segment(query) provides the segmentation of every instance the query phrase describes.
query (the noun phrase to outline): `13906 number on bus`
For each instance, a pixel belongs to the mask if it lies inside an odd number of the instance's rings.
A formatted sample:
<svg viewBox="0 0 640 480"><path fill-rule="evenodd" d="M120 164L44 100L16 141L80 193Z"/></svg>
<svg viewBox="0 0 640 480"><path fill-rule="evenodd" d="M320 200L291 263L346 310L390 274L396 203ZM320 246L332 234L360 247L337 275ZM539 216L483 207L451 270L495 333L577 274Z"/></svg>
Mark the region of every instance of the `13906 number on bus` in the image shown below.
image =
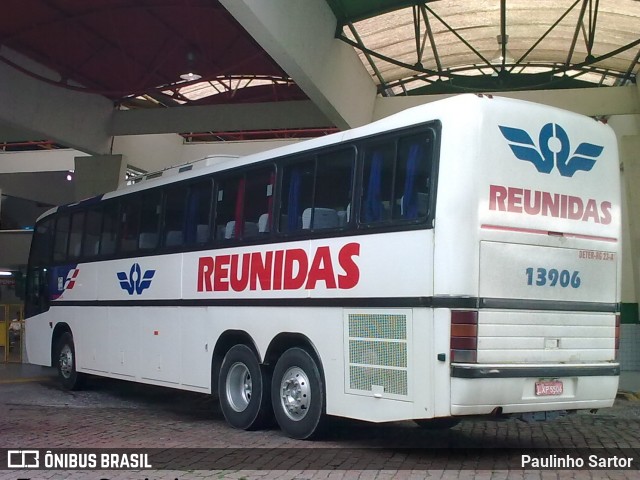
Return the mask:
<svg viewBox="0 0 640 480"><path fill-rule="evenodd" d="M547 286L554 287L559 286L563 288L579 288L581 284L581 280L578 271L560 270L553 268L548 270L542 267L536 268L530 267L526 269L527 285L532 286Z"/></svg>

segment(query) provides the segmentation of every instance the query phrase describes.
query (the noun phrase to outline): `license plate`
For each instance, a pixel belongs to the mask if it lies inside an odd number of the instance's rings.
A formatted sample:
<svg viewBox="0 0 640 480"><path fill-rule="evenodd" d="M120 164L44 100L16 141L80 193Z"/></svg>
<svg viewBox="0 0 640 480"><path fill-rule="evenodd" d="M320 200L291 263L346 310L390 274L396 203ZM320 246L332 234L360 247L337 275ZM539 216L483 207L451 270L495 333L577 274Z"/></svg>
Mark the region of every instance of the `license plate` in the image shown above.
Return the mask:
<svg viewBox="0 0 640 480"><path fill-rule="evenodd" d="M563 392L563 383L560 381L543 381L535 383L535 396L550 396L561 395Z"/></svg>

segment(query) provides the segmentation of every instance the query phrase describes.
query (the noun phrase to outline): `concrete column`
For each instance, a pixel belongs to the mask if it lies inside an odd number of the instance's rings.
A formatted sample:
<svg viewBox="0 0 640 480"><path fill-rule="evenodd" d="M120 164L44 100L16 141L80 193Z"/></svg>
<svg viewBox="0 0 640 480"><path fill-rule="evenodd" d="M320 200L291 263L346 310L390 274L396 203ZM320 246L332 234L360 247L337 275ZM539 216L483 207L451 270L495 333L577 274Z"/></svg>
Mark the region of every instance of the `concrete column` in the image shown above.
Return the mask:
<svg viewBox="0 0 640 480"><path fill-rule="evenodd" d="M640 371L640 318L638 318L638 302L640 298L640 192L637 187L640 181L640 135L620 136L620 157L623 167L623 208L623 245L622 297L621 314L622 323L620 333L620 357L621 371ZM633 282L633 288L630 287Z"/></svg>
<svg viewBox="0 0 640 480"><path fill-rule="evenodd" d="M640 298L640 191L637 187L640 183L640 135L620 137L620 156L623 166L623 206L627 206L623 214L623 240L627 245L623 245L622 300L621 310L622 316L622 322L620 334L620 357L621 369L625 371L640 371L640 318L638 318L638 302ZM633 289L629 288L629 282L633 282Z"/></svg>
<svg viewBox="0 0 640 480"><path fill-rule="evenodd" d="M240 24L300 87L331 122L341 129L359 126L370 122L377 93L375 84L353 48L335 37L337 20L325 0L271 0L220 0L220 2Z"/></svg>
<svg viewBox="0 0 640 480"><path fill-rule="evenodd" d="M623 299L623 302L630 300L637 302L640 297L640 191L637 187L640 183L640 140L640 136L623 136L620 141L620 159L623 166L623 207L626 206L623 219L623 226L627 226L628 235L624 239L628 239L628 248L623 249L629 257L627 262L631 267L631 278L623 278L623 287L622 291L628 295L629 289L624 287L624 282L633 282L634 299Z"/></svg>
<svg viewBox="0 0 640 480"><path fill-rule="evenodd" d="M75 158L75 199L77 201L111 191L117 189L120 183L124 182L125 178L127 164L122 155L99 155L95 156L84 156Z"/></svg>

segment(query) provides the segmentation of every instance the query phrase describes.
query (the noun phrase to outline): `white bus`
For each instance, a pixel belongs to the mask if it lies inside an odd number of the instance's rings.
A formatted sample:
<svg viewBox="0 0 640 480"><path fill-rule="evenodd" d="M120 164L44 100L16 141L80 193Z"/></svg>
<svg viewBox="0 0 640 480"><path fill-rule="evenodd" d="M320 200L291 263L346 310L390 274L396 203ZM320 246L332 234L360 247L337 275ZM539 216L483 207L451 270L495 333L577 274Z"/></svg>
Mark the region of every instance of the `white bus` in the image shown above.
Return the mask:
<svg viewBox="0 0 640 480"><path fill-rule="evenodd" d="M423 426L450 426L465 415L512 415L544 420L557 412L612 406L617 391L620 272L620 184L616 139L610 128L592 119L546 106L489 96L464 95L407 110L363 127L236 159L209 160L164 172L117 191L50 211L37 221L29 264L26 321L28 359L33 363L57 366L63 386L73 390L90 374L218 395L226 421L240 429L258 429L274 416L283 431L294 438L310 438L319 431L327 415L377 422L412 420Z"/></svg>

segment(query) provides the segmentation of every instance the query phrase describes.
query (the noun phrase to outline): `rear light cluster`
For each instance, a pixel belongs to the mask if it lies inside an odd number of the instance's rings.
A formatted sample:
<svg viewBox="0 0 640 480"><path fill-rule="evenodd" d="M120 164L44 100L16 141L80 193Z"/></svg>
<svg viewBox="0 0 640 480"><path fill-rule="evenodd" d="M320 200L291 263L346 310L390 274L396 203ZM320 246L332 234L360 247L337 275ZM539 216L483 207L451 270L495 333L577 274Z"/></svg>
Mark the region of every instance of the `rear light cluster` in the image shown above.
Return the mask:
<svg viewBox="0 0 640 480"><path fill-rule="evenodd" d="M478 320L478 311L451 311L451 318L450 355L451 362L470 363L477 363L477 342Z"/></svg>
<svg viewBox="0 0 640 480"><path fill-rule="evenodd" d="M620 337L620 314L616 314L615 333L615 360L619 360L620 356L619 357Z"/></svg>

